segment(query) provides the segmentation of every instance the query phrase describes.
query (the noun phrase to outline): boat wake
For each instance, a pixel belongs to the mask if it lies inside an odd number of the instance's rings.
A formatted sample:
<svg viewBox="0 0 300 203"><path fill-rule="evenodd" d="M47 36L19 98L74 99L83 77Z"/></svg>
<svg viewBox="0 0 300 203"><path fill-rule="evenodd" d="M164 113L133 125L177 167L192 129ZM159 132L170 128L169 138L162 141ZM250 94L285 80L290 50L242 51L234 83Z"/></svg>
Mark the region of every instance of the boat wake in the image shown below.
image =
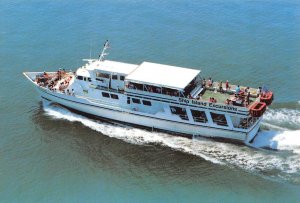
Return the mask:
<svg viewBox="0 0 300 203"><path fill-rule="evenodd" d="M229 143L218 142L203 138L190 139L171 135L166 133L152 132L140 129L115 125L94 120L74 113L60 106L52 105L44 102L44 109L47 115L57 119L62 119L74 122L79 122L86 126L107 136L119 139L129 143L140 145L151 144L169 147L175 150L201 157L206 160L218 164L226 165L230 167L238 168L261 175L269 177L275 177L299 184L300 180L300 111L283 109L275 110L269 110L265 117L264 124L271 130L266 130L259 132L254 142L250 146L237 145ZM292 128L286 128L286 126L292 125Z"/></svg>

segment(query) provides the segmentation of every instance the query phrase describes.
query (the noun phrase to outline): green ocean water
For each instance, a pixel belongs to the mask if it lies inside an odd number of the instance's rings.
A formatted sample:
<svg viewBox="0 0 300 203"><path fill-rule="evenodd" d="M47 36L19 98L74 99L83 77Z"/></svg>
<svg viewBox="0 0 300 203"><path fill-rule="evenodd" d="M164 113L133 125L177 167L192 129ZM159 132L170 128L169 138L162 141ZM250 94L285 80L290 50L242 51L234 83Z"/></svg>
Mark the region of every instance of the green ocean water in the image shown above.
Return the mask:
<svg viewBox="0 0 300 203"><path fill-rule="evenodd" d="M99 1L12 1L2 0L0 4L0 127L0 202L300 202L300 1L222 1L218 0L206 1L155 1L135 0ZM251 147L202 139L191 140L162 133L127 127L94 120L76 114L58 106L41 101L31 85L21 74L25 71L52 71L62 68L74 70L83 64L82 58L97 57L106 39L110 40L111 47L108 59L137 64L146 61L200 69L205 77L256 87L264 84L275 92L275 101L268 110L263 121L262 130Z"/></svg>

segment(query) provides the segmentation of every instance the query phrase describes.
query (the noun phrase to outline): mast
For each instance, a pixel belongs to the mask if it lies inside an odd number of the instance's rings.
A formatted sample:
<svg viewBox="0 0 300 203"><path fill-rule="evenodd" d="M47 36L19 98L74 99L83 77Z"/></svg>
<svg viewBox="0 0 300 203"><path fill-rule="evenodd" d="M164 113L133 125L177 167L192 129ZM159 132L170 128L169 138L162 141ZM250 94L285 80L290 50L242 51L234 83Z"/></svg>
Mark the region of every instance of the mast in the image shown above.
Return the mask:
<svg viewBox="0 0 300 203"><path fill-rule="evenodd" d="M98 60L100 61L104 61L105 60L104 57L110 53L107 53L106 50L110 48L110 47L107 39L104 44L104 47L100 55L99 54L99 59Z"/></svg>

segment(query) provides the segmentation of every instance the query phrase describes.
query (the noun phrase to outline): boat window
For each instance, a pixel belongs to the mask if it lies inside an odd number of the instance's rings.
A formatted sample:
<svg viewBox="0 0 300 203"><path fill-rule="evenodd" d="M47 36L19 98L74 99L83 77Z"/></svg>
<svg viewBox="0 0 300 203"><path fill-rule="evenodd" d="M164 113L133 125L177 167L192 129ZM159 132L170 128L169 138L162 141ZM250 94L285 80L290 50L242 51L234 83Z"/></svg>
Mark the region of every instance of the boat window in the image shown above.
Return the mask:
<svg viewBox="0 0 300 203"><path fill-rule="evenodd" d="M79 80L83 80L83 77L81 76L77 76L78 81Z"/></svg>
<svg viewBox="0 0 300 203"><path fill-rule="evenodd" d="M215 124L224 126L228 126L225 115L223 114L219 114L210 112L212 113L210 113L212 118L212 119Z"/></svg>
<svg viewBox="0 0 300 203"><path fill-rule="evenodd" d="M103 82L105 80L97 78L95 79L98 81Z"/></svg>
<svg viewBox="0 0 300 203"><path fill-rule="evenodd" d="M143 104L143 105L150 106L151 106L151 102L146 100L142 100Z"/></svg>
<svg viewBox="0 0 300 203"><path fill-rule="evenodd" d="M162 89L162 93L166 95L174 96L178 96L179 94L178 95L178 90L173 89L169 88L167 88L163 87Z"/></svg>
<svg viewBox="0 0 300 203"><path fill-rule="evenodd" d="M125 80L125 76L120 76L120 80L123 81Z"/></svg>
<svg viewBox="0 0 300 203"><path fill-rule="evenodd" d="M154 93L159 93L160 95L161 91L161 87L153 86L152 85L152 89Z"/></svg>
<svg viewBox="0 0 300 203"><path fill-rule="evenodd" d="M105 73L97 72L96 73L96 77L109 78L110 78L110 75Z"/></svg>
<svg viewBox="0 0 300 203"><path fill-rule="evenodd" d="M91 78L87 77L83 77L84 81L88 81L91 82Z"/></svg>
<svg viewBox="0 0 300 203"><path fill-rule="evenodd" d="M114 94L111 94L111 98L114 99L119 99L118 95Z"/></svg>
<svg viewBox="0 0 300 203"><path fill-rule="evenodd" d="M170 111L171 109L172 114L178 115L181 119L185 120L189 120L186 112L186 109L184 108L174 106L170 106Z"/></svg>
<svg viewBox="0 0 300 203"><path fill-rule="evenodd" d="M140 99L132 98L132 102L135 103L140 104L140 102L141 104Z"/></svg>
<svg viewBox="0 0 300 203"><path fill-rule="evenodd" d="M131 89L143 90L143 85L141 84L130 82L129 81L128 88Z"/></svg>
<svg viewBox="0 0 300 203"><path fill-rule="evenodd" d="M208 120L204 111L192 110L191 111L192 115L195 122L199 122L204 123L208 122Z"/></svg>
<svg viewBox="0 0 300 203"><path fill-rule="evenodd" d="M111 96L106 92L102 92L102 96L105 97L109 98Z"/></svg>
<svg viewBox="0 0 300 203"><path fill-rule="evenodd" d="M130 104L130 97L127 97L127 104Z"/></svg>
<svg viewBox="0 0 300 203"><path fill-rule="evenodd" d="M118 76L116 75L112 75L112 80L118 80Z"/></svg>

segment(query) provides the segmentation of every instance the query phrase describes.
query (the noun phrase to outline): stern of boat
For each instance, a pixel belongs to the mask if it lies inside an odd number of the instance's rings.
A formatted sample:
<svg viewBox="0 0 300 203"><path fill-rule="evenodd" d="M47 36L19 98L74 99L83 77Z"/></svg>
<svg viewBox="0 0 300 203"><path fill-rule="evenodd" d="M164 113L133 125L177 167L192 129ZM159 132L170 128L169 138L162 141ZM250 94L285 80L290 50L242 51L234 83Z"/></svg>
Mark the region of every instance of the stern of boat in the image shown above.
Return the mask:
<svg viewBox="0 0 300 203"><path fill-rule="evenodd" d="M259 131L262 119L262 117L260 117L256 122L254 125L254 126L247 134L244 142L245 144L249 144L253 142Z"/></svg>

